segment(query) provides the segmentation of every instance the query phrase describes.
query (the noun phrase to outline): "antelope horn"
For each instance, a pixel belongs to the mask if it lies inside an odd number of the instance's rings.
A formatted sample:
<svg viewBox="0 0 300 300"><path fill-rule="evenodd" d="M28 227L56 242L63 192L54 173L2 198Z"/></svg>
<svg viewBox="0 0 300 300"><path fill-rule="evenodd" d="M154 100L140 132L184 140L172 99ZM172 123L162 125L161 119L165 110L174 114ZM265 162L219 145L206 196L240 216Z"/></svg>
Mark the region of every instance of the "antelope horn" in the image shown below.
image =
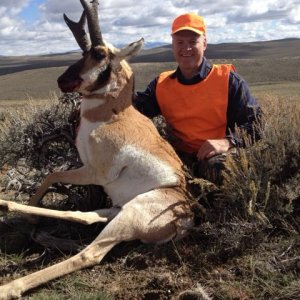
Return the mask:
<svg viewBox="0 0 300 300"><path fill-rule="evenodd" d="M86 19L86 15L85 11L84 11L78 23L75 22L71 20L64 14L64 19L67 25L70 29L74 36L77 42L80 47L84 52L89 50L90 48L90 41L88 36L86 33L85 29Z"/></svg>
<svg viewBox="0 0 300 300"><path fill-rule="evenodd" d="M86 13L89 31L92 44L92 46L104 45L101 32L100 30L98 12L98 4L99 6L98 0L80 0L81 3Z"/></svg>

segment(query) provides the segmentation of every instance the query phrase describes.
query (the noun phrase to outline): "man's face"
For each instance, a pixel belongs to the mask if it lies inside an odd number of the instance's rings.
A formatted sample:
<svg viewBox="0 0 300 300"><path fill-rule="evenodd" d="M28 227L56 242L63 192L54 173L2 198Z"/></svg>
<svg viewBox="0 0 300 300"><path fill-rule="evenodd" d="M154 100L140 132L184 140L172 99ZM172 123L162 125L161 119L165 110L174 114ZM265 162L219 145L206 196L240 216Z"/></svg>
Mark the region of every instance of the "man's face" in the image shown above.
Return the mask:
<svg viewBox="0 0 300 300"><path fill-rule="evenodd" d="M188 30L182 30L172 35L172 43L174 56L181 70L192 69L190 70L197 69L202 62L205 49L207 47L205 35L200 35L192 31Z"/></svg>

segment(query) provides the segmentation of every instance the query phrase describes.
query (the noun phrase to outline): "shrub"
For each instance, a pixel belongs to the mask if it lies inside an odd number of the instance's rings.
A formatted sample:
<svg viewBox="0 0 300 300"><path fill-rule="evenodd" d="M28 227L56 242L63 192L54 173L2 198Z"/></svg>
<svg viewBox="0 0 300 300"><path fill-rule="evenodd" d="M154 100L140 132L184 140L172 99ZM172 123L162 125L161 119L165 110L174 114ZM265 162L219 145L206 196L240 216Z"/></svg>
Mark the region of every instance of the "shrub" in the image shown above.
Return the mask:
<svg viewBox="0 0 300 300"><path fill-rule="evenodd" d="M268 98L263 102L263 106L265 125L263 139L250 148L238 149L239 155L239 159L235 160L233 157L229 157L226 164L226 170L224 173L224 183L221 188L225 199L230 202L239 203L242 207L241 211L244 217L256 217L262 220L272 222L280 219L284 222L282 218L291 221L291 224L295 225L291 218L296 218L296 211L299 210L300 188L299 182L300 178L300 106L296 103L281 100L272 98ZM242 132L240 134L242 138L247 139Z"/></svg>
<svg viewBox="0 0 300 300"><path fill-rule="evenodd" d="M0 167L7 169L13 169L22 187L18 193L30 194L35 192L37 186L48 173L58 170L66 170L78 168L82 165L75 145L76 131L79 120L79 114L80 98L77 93L68 93L59 98L53 96L49 101L47 105L43 107L39 107L29 102L27 106L19 111L7 114L5 122L0 127ZM60 209L77 209L85 211L95 209L102 205L108 205L107 198L101 187L91 186L84 187L78 186L64 186L56 183L55 187L51 187L50 191L67 196L66 200L60 205ZM100 194L94 198L95 193Z"/></svg>

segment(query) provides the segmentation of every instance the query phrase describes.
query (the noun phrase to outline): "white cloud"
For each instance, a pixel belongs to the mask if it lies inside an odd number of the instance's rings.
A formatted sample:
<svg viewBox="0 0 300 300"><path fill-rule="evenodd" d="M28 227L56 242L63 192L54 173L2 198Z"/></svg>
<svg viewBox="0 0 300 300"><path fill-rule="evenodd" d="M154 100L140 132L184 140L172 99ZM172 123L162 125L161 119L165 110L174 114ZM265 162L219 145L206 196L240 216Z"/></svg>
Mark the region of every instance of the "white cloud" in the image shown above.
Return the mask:
<svg viewBox="0 0 300 300"><path fill-rule="evenodd" d="M299 4L295 6L290 10L290 11L288 15L288 20L293 24L300 24L300 4Z"/></svg>
<svg viewBox="0 0 300 300"><path fill-rule="evenodd" d="M264 22L270 19L279 21L281 20L285 21L290 12L295 6L300 6L294 1L287 1L283 2L278 0L263 0L265 1L257 0L248 0L242 5L237 6L235 10L229 12L228 16L230 21L233 23L238 22L242 23L259 21Z"/></svg>
<svg viewBox="0 0 300 300"><path fill-rule="evenodd" d="M170 42L170 29L172 20L179 14L193 11L205 17L208 29L208 39L209 43L249 41L275 39L290 37L300 37L299 27L300 21L300 7L299 0L287 0L283 2L278 0L247 0L243 1L237 0L168 0L164 1L158 0L147 1L143 0L100 0L100 18L101 28L105 39L112 44L123 44L132 42L143 36L147 42ZM78 49L74 39L63 21L62 15L65 13L76 22L80 17L82 10L79 0L45 0L39 7L39 18L31 23L22 19L20 13L31 4L31 0L1 0L0 9L0 55L18 55L53 52L61 52Z"/></svg>
<svg viewBox="0 0 300 300"><path fill-rule="evenodd" d="M0 7L0 15L3 11L7 14L13 16L14 16L21 12L20 11L27 6L30 0L1 0Z"/></svg>

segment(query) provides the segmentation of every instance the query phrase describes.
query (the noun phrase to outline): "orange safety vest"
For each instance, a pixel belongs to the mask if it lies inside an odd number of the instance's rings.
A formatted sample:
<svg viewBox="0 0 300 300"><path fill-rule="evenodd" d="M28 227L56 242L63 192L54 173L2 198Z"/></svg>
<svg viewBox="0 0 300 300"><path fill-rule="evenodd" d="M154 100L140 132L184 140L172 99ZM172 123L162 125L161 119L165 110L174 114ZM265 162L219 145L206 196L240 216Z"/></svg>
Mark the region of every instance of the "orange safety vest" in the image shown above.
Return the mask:
<svg viewBox="0 0 300 300"><path fill-rule="evenodd" d="M224 138L226 134L228 95L228 89L229 75L231 70L235 70L233 66L228 64L213 65L212 69L206 78L197 84L187 85L179 83L177 79L169 78L174 71L169 71L161 73L157 81L156 94L157 100L162 114L173 130L173 134L179 141L174 145L177 150L192 153L196 153L204 142L209 139L219 139Z"/></svg>

